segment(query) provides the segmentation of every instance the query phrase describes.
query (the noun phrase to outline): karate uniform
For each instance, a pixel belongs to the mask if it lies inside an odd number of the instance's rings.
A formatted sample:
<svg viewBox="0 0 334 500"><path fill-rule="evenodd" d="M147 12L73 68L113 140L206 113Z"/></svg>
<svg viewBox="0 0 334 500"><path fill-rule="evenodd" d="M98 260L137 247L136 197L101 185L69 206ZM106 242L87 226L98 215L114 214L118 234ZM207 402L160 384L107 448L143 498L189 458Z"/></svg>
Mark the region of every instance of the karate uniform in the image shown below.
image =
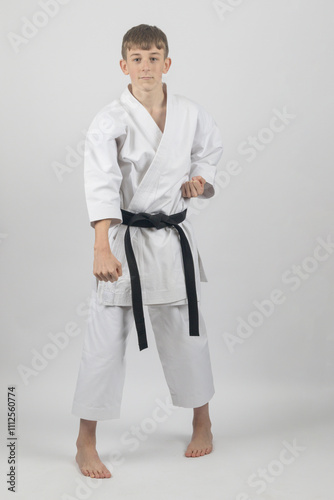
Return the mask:
<svg viewBox="0 0 334 500"><path fill-rule="evenodd" d="M124 238L128 226L123 223L122 209L132 213L164 214L168 216L182 212L188 207L190 199L182 197L181 185L195 176L201 175L206 181L203 198L214 196L214 180L218 163L223 151L220 133L214 120L204 108L188 98L167 93L167 85L162 85L167 97L165 129L163 133L144 106L132 94L130 84L118 99L105 106L94 118L87 132L84 169L85 191L90 224L93 228L97 220L112 219L108 234L111 251L122 264L122 275L115 283L100 281L94 277L89 321L85 334L83 352L73 404L72 413L82 418L97 420L119 417L125 370L125 353L128 336L134 322L132 307L131 279L125 251ZM186 219L179 224L187 237L193 258L199 316L199 336L189 336L188 302L183 259L179 234L173 227L131 227L131 241L140 276L142 301L147 307L164 372L174 405L186 407L201 406L210 400L214 391L206 329L200 309L200 282L207 280L190 220Z"/></svg>

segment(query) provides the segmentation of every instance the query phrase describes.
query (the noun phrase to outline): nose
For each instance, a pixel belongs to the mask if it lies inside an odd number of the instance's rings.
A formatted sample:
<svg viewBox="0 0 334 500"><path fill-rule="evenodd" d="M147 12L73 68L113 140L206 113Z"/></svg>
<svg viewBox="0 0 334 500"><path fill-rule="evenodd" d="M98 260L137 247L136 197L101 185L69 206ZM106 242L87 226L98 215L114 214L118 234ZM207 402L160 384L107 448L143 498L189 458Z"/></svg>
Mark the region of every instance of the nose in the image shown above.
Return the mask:
<svg viewBox="0 0 334 500"><path fill-rule="evenodd" d="M143 71L147 71L149 68L149 64L147 60L143 60L142 63L142 69Z"/></svg>

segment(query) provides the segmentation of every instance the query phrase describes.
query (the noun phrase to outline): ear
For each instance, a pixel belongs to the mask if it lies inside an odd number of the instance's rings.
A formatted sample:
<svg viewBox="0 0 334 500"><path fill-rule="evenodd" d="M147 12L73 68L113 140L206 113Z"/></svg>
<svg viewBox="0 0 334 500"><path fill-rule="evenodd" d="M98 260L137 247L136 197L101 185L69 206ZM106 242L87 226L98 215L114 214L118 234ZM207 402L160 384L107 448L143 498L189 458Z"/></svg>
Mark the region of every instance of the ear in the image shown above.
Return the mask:
<svg viewBox="0 0 334 500"><path fill-rule="evenodd" d="M120 61L120 66L122 71L125 75L129 75L129 72L127 66L127 61L123 59L121 60Z"/></svg>
<svg viewBox="0 0 334 500"><path fill-rule="evenodd" d="M168 57L167 57L164 62L164 64L163 73L166 74L168 72L172 62L170 58Z"/></svg>

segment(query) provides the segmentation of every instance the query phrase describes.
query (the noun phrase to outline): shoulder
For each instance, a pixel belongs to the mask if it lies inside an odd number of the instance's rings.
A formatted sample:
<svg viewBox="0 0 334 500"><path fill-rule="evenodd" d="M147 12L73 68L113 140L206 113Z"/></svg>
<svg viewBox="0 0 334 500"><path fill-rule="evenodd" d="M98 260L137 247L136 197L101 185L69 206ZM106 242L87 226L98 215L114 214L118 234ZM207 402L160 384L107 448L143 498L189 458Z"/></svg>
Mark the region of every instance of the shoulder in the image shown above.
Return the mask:
<svg viewBox="0 0 334 500"><path fill-rule="evenodd" d="M176 105L182 106L189 109L196 110L197 110L198 106L199 106L198 103L191 99L183 95L179 94L173 94L173 98Z"/></svg>
<svg viewBox="0 0 334 500"><path fill-rule="evenodd" d="M120 135L125 132L124 108L123 108L119 99L115 99L109 103L104 106L96 113L91 122L88 130L88 134L97 132L109 134L116 136Z"/></svg>
<svg viewBox="0 0 334 500"><path fill-rule="evenodd" d="M196 101L185 96L178 94L173 94L174 99L176 104L177 105L192 112L196 116L198 120L202 120L207 121L211 123L213 118L210 112L204 106L200 104Z"/></svg>

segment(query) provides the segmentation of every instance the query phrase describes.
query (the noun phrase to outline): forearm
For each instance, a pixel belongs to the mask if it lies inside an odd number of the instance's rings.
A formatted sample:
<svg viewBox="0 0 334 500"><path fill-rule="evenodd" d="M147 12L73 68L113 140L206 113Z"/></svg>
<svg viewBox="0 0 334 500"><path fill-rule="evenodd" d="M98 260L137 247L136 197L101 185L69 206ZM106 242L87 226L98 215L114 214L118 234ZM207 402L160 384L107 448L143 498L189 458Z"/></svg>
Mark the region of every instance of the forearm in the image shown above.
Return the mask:
<svg viewBox="0 0 334 500"><path fill-rule="evenodd" d="M110 249L109 241L108 236L108 232L112 219L101 219L103 220L96 221L94 226L95 230L95 237L94 250Z"/></svg>
<svg viewBox="0 0 334 500"><path fill-rule="evenodd" d="M116 219L102 219L95 222L95 233L94 254L93 273L99 280L115 282L122 274L122 265L112 253L109 242L108 234L108 230L112 221Z"/></svg>

